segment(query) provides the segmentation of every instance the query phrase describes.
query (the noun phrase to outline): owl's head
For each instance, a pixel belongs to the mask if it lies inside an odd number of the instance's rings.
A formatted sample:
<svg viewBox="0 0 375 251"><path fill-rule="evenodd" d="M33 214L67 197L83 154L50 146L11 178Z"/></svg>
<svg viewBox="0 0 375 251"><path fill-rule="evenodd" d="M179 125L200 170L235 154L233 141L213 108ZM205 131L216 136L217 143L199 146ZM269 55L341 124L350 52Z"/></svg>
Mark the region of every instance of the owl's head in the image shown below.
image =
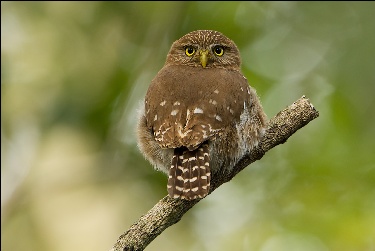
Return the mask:
<svg viewBox="0 0 375 251"><path fill-rule="evenodd" d="M235 70L239 70L241 62L239 51L234 42L219 32L211 30L196 30L185 35L173 43L167 57L166 65L184 65L193 67L212 68L223 68Z"/></svg>

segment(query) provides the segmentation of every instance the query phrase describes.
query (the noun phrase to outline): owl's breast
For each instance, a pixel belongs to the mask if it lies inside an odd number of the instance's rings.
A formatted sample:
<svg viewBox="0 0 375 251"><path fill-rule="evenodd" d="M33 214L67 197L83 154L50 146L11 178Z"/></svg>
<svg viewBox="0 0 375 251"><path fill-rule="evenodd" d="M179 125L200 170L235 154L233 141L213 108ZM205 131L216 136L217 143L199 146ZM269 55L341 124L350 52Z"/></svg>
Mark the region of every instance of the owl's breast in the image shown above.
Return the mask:
<svg viewBox="0 0 375 251"><path fill-rule="evenodd" d="M145 104L145 108L147 124L151 129L155 139L162 147L169 148L174 148L183 146L193 149L197 148L200 144L209 139L215 137L224 129L239 120L246 103L250 102L250 88L246 80L240 72L221 69L204 69L196 67L176 66L169 66L162 69L154 79L151 84L146 95Z"/></svg>

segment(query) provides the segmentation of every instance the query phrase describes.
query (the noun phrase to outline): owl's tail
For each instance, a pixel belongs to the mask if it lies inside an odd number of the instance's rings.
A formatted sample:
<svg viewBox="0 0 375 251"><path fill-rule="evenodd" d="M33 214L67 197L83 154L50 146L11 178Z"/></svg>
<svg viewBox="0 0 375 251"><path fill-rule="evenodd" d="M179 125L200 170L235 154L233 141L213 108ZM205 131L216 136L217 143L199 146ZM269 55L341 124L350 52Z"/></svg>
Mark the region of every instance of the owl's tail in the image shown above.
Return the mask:
<svg viewBox="0 0 375 251"><path fill-rule="evenodd" d="M204 143L192 152L185 148L175 148L172 160L171 167L169 171L168 185L167 185L169 196L172 198L179 198L189 200L205 197L209 192L211 175L209 164L209 150L208 145Z"/></svg>

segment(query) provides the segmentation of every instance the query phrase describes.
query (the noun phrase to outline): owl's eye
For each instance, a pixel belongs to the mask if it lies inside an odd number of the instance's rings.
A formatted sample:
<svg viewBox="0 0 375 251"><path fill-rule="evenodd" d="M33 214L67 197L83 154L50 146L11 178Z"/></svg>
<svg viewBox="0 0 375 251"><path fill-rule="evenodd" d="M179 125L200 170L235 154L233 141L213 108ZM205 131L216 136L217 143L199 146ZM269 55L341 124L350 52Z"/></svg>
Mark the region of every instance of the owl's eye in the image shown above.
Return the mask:
<svg viewBox="0 0 375 251"><path fill-rule="evenodd" d="M194 48L189 46L190 47L186 47L185 50L185 54L190 57L195 53L195 49Z"/></svg>
<svg viewBox="0 0 375 251"><path fill-rule="evenodd" d="M216 46L213 48L213 52L218 56L222 56L224 53L224 48L221 46Z"/></svg>

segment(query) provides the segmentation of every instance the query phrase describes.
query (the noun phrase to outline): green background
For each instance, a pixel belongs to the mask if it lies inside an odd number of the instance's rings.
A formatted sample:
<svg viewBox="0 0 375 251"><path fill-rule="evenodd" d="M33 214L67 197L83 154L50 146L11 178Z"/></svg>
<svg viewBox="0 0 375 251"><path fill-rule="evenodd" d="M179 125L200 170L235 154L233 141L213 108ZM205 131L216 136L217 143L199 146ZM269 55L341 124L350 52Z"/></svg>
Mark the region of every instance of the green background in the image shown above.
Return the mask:
<svg viewBox="0 0 375 251"><path fill-rule="evenodd" d="M169 228L153 241L146 250L194 250L327 251L375 251L375 98L375 2L45 2L1 2L1 250L59 251L72 250L108 250L127 228L166 194L166 176L153 170L151 166L141 155L136 145L135 128L138 108L150 82L163 65L170 45L182 35L197 29L212 29L220 31L236 42L241 52L243 73L258 93L267 114L270 118L303 95L307 96L320 113L320 117L296 133L284 144L277 147L218 189L186 214L179 223Z"/></svg>

